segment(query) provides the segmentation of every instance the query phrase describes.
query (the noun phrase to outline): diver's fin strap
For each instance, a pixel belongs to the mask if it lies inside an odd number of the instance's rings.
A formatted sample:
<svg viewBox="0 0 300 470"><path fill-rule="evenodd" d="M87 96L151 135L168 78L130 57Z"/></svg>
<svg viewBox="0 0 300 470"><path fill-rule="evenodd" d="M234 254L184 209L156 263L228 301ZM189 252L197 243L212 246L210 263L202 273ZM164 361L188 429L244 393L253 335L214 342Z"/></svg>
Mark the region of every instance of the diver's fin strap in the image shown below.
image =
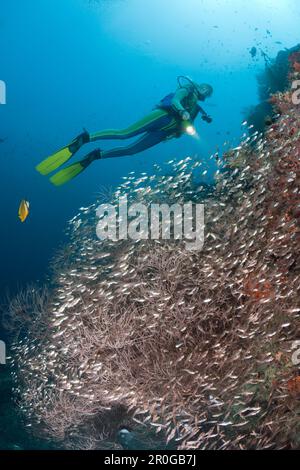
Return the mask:
<svg viewBox="0 0 300 470"><path fill-rule="evenodd" d="M71 153L73 154L77 152L83 145L90 142L90 136L89 134L85 129L84 132L74 139L68 147Z"/></svg>

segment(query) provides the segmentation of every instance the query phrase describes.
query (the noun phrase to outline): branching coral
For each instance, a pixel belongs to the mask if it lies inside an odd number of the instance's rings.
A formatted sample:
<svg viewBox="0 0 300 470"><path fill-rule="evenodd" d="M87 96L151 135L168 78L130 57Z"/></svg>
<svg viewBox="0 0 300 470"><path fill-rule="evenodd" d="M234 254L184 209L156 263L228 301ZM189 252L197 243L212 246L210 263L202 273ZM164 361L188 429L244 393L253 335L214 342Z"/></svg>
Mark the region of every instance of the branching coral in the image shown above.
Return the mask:
<svg viewBox="0 0 300 470"><path fill-rule="evenodd" d="M3 307L1 313L1 322L8 335L12 337L15 341L21 338L23 333L30 328L32 332L34 322L38 324L38 328L41 328L43 317L49 303L49 298L50 294L49 290L45 287L40 288L33 285L28 287L13 298L8 300L7 306Z"/></svg>

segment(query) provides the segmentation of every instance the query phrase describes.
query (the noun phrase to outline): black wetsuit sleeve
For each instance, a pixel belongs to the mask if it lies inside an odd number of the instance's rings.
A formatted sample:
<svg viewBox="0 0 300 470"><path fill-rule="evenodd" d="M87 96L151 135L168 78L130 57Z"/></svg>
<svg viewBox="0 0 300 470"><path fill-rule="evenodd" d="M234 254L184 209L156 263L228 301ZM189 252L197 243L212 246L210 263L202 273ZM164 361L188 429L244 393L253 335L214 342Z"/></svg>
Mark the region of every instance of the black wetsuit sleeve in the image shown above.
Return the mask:
<svg viewBox="0 0 300 470"><path fill-rule="evenodd" d="M198 107L198 111L197 115L200 111L203 116L208 116L208 114L206 112L201 106L197 105Z"/></svg>
<svg viewBox="0 0 300 470"><path fill-rule="evenodd" d="M191 117L193 121L197 118L198 114L203 111L201 107L197 104L197 106L196 104L194 108L190 113Z"/></svg>

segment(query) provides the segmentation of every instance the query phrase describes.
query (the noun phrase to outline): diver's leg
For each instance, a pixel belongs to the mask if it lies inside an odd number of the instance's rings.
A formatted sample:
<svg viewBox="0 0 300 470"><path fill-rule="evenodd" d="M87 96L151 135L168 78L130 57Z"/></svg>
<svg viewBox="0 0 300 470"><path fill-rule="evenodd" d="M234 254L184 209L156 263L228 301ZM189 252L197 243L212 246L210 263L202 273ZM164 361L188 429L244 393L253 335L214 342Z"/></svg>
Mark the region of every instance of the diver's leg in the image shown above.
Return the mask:
<svg viewBox="0 0 300 470"><path fill-rule="evenodd" d="M169 114L162 110L156 109L146 116L132 125L127 128L120 130L112 129L94 133L90 134L90 140L91 142L99 140L121 140L130 138L146 132L158 130L169 124L173 119Z"/></svg>
<svg viewBox="0 0 300 470"><path fill-rule="evenodd" d="M163 141L169 136L165 131L159 130L147 133L143 136L137 141L130 145L125 147L121 147L106 151L101 151L101 159L111 158L118 157L134 155L154 146Z"/></svg>
<svg viewBox="0 0 300 470"><path fill-rule="evenodd" d="M133 155L139 153L160 143L174 135L173 131L163 130L159 130L147 133L134 143L128 146L114 149L107 151L101 151L100 149L96 149L91 152L83 159L73 164L68 166L51 177L50 180L55 186L60 186L73 179L81 173L93 162L100 159L112 158L117 157Z"/></svg>
<svg viewBox="0 0 300 470"><path fill-rule="evenodd" d="M84 158L78 162L68 166L51 177L50 180L55 186L60 186L70 181L83 172L90 164L96 160L124 156L133 155L149 148L165 140L168 135L165 131L160 130L149 133L147 133L136 142L126 147L118 148L108 151L101 151L100 149L96 149L91 152Z"/></svg>
<svg viewBox="0 0 300 470"><path fill-rule="evenodd" d="M142 133L148 132L165 128L169 128L175 125L175 119L168 115L164 110L157 109L126 129L120 130L107 130L90 135L87 131L85 131L74 139L71 143L61 149L40 163L36 168L42 175L47 175L55 170L71 159L73 156L84 144L98 140L104 139L125 139L133 137Z"/></svg>

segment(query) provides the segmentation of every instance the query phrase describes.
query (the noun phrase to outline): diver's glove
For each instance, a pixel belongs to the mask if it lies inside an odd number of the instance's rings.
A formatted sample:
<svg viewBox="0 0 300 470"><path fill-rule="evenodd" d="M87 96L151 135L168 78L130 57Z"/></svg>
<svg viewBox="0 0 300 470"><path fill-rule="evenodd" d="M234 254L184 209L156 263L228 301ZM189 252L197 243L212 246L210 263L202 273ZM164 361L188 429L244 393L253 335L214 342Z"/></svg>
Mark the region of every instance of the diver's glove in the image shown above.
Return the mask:
<svg viewBox="0 0 300 470"><path fill-rule="evenodd" d="M208 115L203 115L202 117L202 121L203 120L208 123L212 123L212 118Z"/></svg>
<svg viewBox="0 0 300 470"><path fill-rule="evenodd" d="M192 118L191 117L188 111L182 110L184 111L180 111L180 113L179 113L182 120L187 121L188 121Z"/></svg>

